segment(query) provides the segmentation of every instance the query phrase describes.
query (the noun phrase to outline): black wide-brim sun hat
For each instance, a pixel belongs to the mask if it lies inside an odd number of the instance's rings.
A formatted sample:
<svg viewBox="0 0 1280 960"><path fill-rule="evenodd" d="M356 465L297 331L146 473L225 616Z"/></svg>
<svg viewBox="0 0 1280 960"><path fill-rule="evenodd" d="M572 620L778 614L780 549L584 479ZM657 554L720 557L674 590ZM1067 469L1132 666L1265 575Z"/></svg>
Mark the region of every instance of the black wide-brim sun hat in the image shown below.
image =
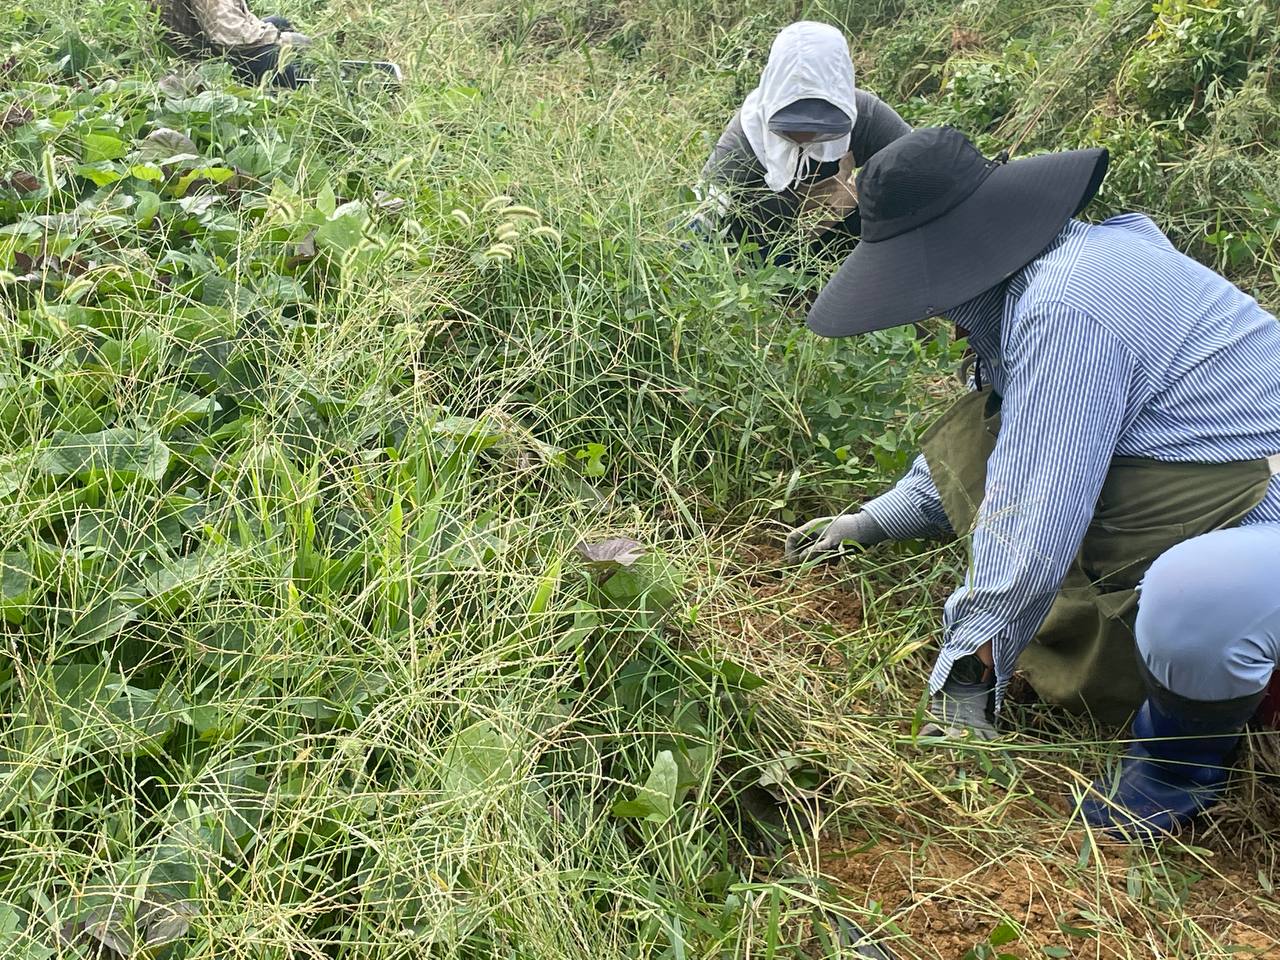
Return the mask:
<svg viewBox="0 0 1280 960"><path fill-rule="evenodd" d="M922 321L944 313L999 285L1036 258L1095 195L1105 175L1109 159L1105 149L1087 149L1040 155L1010 162L985 159L959 131L944 127L915 130L884 148L872 158L857 177L857 193L862 222L862 240L815 300L806 321L811 331L826 337L850 336Z"/></svg>

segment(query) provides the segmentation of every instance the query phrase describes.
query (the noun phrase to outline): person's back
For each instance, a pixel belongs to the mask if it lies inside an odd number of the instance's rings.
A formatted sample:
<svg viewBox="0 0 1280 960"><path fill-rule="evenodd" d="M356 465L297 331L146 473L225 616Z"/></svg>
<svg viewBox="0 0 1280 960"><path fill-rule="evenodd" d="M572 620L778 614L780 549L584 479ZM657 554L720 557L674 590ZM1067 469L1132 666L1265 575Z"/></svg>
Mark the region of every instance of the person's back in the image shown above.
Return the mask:
<svg viewBox="0 0 1280 960"><path fill-rule="evenodd" d="M792 262L797 252L806 248L841 255L861 230L852 178L855 169L911 128L887 105L873 95L857 89L847 41L837 29L827 24L800 21L785 28L774 41L758 87L747 96L721 135L704 166L697 192L702 203L690 226L704 236L720 236L754 246L763 257L781 265ZM790 249L777 250L776 241L794 232Z"/></svg>
<svg viewBox="0 0 1280 960"><path fill-rule="evenodd" d="M1023 271L1016 313L1041 315L1040 304L1061 304L1105 328L1134 357L1136 372L1127 406L1133 414L1117 440L1116 454L1182 462L1263 459L1280 449L1280 324L1252 298L1222 276L1175 249L1149 218L1131 213L1093 226L1073 222L1055 246ZM1232 424L1237 436L1223 436L1223 424ZM1280 491L1274 493L1276 519L1280 519Z"/></svg>
<svg viewBox="0 0 1280 960"><path fill-rule="evenodd" d="M193 47L201 48L207 45L203 37L201 27L189 0L152 0L152 6L158 11L161 22L171 37Z"/></svg>
<svg viewBox="0 0 1280 960"><path fill-rule="evenodd" d="M293 31L288 21L281 17L260 18L251 11L244 0L151 0L159 12L161 21L181 51L190 54L224 55L241 81L255 84L268 76L279 86L294 87L298 81L293 63L280 70L281 46L306 47L311 41L305 35Z"/></svg>

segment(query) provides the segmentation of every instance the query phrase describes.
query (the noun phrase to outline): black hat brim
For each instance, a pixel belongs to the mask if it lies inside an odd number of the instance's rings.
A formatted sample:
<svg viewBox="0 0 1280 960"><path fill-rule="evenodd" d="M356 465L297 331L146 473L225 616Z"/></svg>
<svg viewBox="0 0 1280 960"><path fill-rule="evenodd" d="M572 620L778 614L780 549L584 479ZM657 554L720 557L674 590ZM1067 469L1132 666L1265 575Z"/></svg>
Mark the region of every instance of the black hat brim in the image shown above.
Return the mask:
<svg viewBox="0 0 1280 960"><path fill-rule="evenodd" d="M938 316L1000 284L1038 256L1096 193L1107 171L1108 155L1104 148L1046 154L1014 161L997 167L971 195L947 213L915 229L881 241L861 241L813 303L806 322L810 330L825 337L845 337L891 328Z"/></svg>

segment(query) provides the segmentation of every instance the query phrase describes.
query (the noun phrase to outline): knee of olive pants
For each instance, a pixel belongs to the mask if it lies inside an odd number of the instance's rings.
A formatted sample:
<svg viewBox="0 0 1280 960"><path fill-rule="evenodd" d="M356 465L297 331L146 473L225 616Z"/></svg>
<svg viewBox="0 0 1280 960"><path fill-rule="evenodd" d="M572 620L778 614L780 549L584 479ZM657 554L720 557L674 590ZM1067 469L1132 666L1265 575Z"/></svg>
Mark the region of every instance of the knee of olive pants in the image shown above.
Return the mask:
<svg viewBox="0 0 1280 960"><path fill-rule="evenodd" d="M1168 690L1191 700L1217 701L1252 695L1266 688L1280 661L1280 523L1264 523L1214 532L1182 542L1159 557L1149 569L1141 586L1136 631L1139 654L1154 679Z"/></svg>

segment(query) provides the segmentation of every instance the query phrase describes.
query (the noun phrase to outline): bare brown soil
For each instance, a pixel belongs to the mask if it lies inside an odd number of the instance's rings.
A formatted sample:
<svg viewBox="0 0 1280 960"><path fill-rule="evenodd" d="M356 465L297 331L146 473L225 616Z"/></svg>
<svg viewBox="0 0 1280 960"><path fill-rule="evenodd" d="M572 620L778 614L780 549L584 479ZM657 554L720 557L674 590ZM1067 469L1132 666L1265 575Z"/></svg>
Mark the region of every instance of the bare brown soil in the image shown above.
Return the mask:
<svg viewBox="0 0 1280 960"><path fill-rule="evenodd" d="M1001 923L1011 921L1021 936L999 950L1017 957L1059 956L1108 958L1133 957L1135 944L1151 943L1153 957L1204 956L1205 942L1217 942L1225 953L1250 957L1280 958L1280 915L1264 913L1258 902L1259 888L1257 877L1240 864L1220 865L1211 874L1198 864L1175 864L1185 869L1180 915L1194 918L1203 932L1193 953L1180 953L1169 930L1160 929L1160 897L1180 884L1166 873L1150 883L1142 855L1120 845L1091 848L1086 865L1081 867L1081 835L1067 834L1039 851L1021 849L993 862L941 844L887 848L850 836L821 850L821 869L847 887L849 894L878 900L885 915L910 938L895 947L900 956L960 958L983 942Z"/></svg>
<svg viewBox="0 0 1280 960"><path fill-rule="evenodd" d="M937 809L930 812L928 824L910 822L921 810L908 803L896 822L903 835L881 834L880 842L857 832L822 842L804 858L835 883L853 904L877 904L886 924L881 932L897 958L944 958L948 960L1015 958L1247 957L1280 960L1280 907L1259 878L1273 873L1274 832L1265 825L1280 823L1280 788L1266 782L1268 771L1280 769L1280 747L1273 736L1253 752L1250 765L1258 775L1236 790L1212 828L1191 839L1202 851L1188 854L1172 846L1159 852L1093 841L1069 825L1065 786L1044 767L1025 774L1053 810L1029 805L1009 822L1008 850L970 848L972 833ZM805 661L814 667L838 670L844 665L839 637L853 637L875 628L884 606L871 613L863 603L865 586L852 582L848 567L832 566L812 571L799 588L794 578L778 575L781 562L775 546L745 547L741 569L754 602L720 615L734 618L743 653ZM1016 940L984 953L982 946L1002 923L1019 932ZM1035 693L1021 683L1011 692L1014 703L1035 703ZM942 600L917 594L904 594L904 607Z"/></svg>

